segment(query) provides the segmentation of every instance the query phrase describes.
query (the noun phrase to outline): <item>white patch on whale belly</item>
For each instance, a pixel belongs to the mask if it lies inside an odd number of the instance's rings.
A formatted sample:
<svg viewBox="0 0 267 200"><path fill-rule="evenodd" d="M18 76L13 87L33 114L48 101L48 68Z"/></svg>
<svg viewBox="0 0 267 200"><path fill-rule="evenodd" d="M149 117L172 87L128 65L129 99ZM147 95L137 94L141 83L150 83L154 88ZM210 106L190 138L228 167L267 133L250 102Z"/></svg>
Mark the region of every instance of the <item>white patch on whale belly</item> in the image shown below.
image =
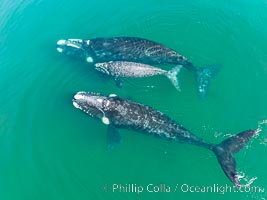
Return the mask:
<svg viewBox="0 0 267 200"><path fill-rule="evenodd" d="M89 57L86 58L86 61L90 63L91 63L93 62L93 58L89 56Z"/></svg>
<svg viewBox="0 0 267 200"><path fill-rule="evenodd" d="M61 48L57 48L57 51L61 53L63 52L63 49Z"/></svg>
<svg viewBox="0 0 267 200"><path fill-rule="evenodd" d="M58 40L57 45L64 45L66 41L67 40Z"/></svg>

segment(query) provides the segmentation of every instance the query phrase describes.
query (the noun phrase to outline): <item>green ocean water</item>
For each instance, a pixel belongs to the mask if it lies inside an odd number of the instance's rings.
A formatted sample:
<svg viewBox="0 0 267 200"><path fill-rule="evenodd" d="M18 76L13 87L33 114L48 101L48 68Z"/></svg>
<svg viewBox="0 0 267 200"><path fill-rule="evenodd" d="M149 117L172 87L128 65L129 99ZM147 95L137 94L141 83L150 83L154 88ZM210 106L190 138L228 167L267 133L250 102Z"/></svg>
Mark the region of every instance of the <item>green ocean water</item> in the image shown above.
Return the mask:
<svg viewBox="0 0 267 200"><path fill-rule="evenodd" d="M0 200L6 200L73 199L77 200L96 199L214 199L254 199L263 200L267 198L267 153L267 127L265 123L267 116L267 2L263 0L256 1L240 0L233 1L189 0L144 1L138 0L89 1L81 0L58 1L46 0L0 0ZM74 94L79 91L91 91L106 94L114 93L122 97L129 98L160 110L182 124L193 133L211 142L218 143L233 134L249 129L259 129L259 135L235 156L240 174L244 176L241 182L264 188L265 192L228 192L224 194L217 192L184 192L178 189L175 193L173 189L178 183L178 188L184 184L189 186L232 185L221 169L213 153L205 149L190 145L173 143L126 130L120 130L124 142L112 152L106 149L106 126L74 108L71 101ZM59 54L56 50L56 43L58 39L73 38L114 37L117 36L133 36L147 38L164 44L176 50L188 58L197 66L216 64L222 67L212 81L209 93L205 101L201 101L197 95L195 81L193 75L185 69L180 72L179 79L182 91L178 93L165 77L155 77L125 81L122 89L117 88L111 79L107 79L83 62ZM112 190L115 184L131 185L145 190L141 193ZM145 188L148 184L170 186L172 191L148 192Z"/></svg>

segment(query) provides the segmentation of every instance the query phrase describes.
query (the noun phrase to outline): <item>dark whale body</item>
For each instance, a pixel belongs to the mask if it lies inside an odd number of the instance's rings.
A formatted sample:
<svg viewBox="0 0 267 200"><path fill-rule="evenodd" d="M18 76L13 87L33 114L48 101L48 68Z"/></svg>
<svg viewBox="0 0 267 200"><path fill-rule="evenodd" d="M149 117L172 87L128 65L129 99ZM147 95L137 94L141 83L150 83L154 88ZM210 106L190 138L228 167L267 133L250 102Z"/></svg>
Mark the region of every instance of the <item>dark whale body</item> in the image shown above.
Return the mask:
<svg viewBox="0 0 267 200"><path fill-rule="evenodd" d="M188 61L185 57L181 55L174 50L167 47L163 45L147 39L132 37L116 37L112 38L98 38L90 39L90 42L86 49L89 54L94 55L95 62L122 61L126 61L143 63L150 64L169 64L182 65L190 70L195 71L197 70L192 63Z"/></svg>
<svg viewBox="0 0 267 200"><path fill-rule="evenodd" d="M236 153L243 148L248 141L256 134L256 130L249 130L242 132L227 139L218 145L209 143L193 134L181 125L173 120L165 114L150 107L112 95L108 96L103 96L99 94L83 92L78 92L73 99L73 105L91 116L101 119L104 124L108 125L108 131L110 140L114 142L118 141L120 137L116 128L123 128L135 130L146 134L151 135L175 142L191 144L206 148L214 152L225 174L236 186L240 186L236 167L236 163L233 154Z"/></svg>

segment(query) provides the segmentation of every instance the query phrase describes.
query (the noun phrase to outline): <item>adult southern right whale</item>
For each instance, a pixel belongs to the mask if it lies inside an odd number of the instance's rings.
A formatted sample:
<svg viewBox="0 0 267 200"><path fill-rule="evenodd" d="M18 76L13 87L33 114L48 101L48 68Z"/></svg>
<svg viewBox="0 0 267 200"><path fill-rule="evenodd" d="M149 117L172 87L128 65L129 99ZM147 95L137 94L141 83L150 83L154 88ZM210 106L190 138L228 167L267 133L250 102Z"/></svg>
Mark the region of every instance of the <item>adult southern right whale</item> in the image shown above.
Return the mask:
<svg viewBox="0 0 267 200"><path fill-rule="evenodd" d="M212 144L198 137L163 113L152 108L129 100L120 98L115 95L105 96L99 94L88 92L77 92L73 99L73 105L91 116L102 120L104 124L108 125L108 135L109 145L113 146L115 143L119 143L120 137L117 128L123 128L132 129L146 134L155 136L172 141L196 145L210 150L214 152L217 158L219 163L225 174L235 186L240 186L238 175L236 168L236 162L233 155L243 148L248 141L258 132L254 130L249 130L242 132L227 139L218 144Z"/></svg>
<svg viewBox="0 0 267 200"><path fill-rule="evenodd" d="M124 61L141 63L153 65L156 64L170 64L181 65L186 68L194 74L197 84L197 89L199 94L202 99L206 96L210 84L210 80L213 75L217 71L215 67L208 67L198 68L190 62L187 58L183 56L173 49L169 48L162 44L149 40L141 38L133 37L113 37L111 38L94 38L86 40L80 39L75 39L59 40L57 43L57 50L62 53L83 59L90 63L99 63L113 61Z"/></svg>

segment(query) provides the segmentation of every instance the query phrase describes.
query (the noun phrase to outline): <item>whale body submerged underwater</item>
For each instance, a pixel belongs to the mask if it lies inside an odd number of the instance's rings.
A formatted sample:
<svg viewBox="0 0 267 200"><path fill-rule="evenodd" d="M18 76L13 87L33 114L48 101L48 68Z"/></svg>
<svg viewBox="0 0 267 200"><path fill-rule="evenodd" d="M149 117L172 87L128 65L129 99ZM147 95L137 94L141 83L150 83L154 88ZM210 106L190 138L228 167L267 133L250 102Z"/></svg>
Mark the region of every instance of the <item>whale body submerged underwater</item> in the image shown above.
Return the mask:
<svg viewBox="0 0 267 200"><path fill-rule="evenodd" d="M172 70L168 71L155 67L146 64L123 61L109 61L111 62L97 63L95 65L95 69L107 75L114 77L117 84L120 87L122 83L120 79L125 77L132 78L136 78L154 76L161 75L165 75L171 82L175 88L179 91L180 91L179 83L178 82L177 75L179 72L181 68L181 66L175 66Z"/></svg>
<svg viewBox="0 0 267 200"><path fill-rule="evenodd" d="M161 64L166 64L181 65L193 73L195 77L197 85L197 90L199 95L202 99L206 97L207 93L210 83L210 81L213 76L218 70L216 66L198 68L193 65L188 59L177 52L176 51L161 44L153 41L141 38L133 37L112 37L110 38L94 38L86 40L80 39L73 39L59 40L57 43L57 50L61 53L74 57L79 58L87 62L92 64L108 62L113 61L123 61L141 63L151 65Z"/></svg>
<svg viewBox="0 0 267 200"><path fill-rule="evenodd" d="M227 139L218 144L212 144L193 134L182 126L163 113L145 105L125 99L120 98L115 95L104 96L96 93L86 92L79 92L74 95L73 102L74 107L78 108L92 117L103 120L101 121L108 126L108 132L107 130L109 147L112 148L119 143L121 138L117 129L118 128L124 128L134 130L145 134L154 136L171 141L195 145L208 149L214 152L221 167L225 174L234 185L239 187L240 183L237 170L236 169L236 162L233 155L242 149L246 144L258 131L252 130L246 130Z"/></svg>

